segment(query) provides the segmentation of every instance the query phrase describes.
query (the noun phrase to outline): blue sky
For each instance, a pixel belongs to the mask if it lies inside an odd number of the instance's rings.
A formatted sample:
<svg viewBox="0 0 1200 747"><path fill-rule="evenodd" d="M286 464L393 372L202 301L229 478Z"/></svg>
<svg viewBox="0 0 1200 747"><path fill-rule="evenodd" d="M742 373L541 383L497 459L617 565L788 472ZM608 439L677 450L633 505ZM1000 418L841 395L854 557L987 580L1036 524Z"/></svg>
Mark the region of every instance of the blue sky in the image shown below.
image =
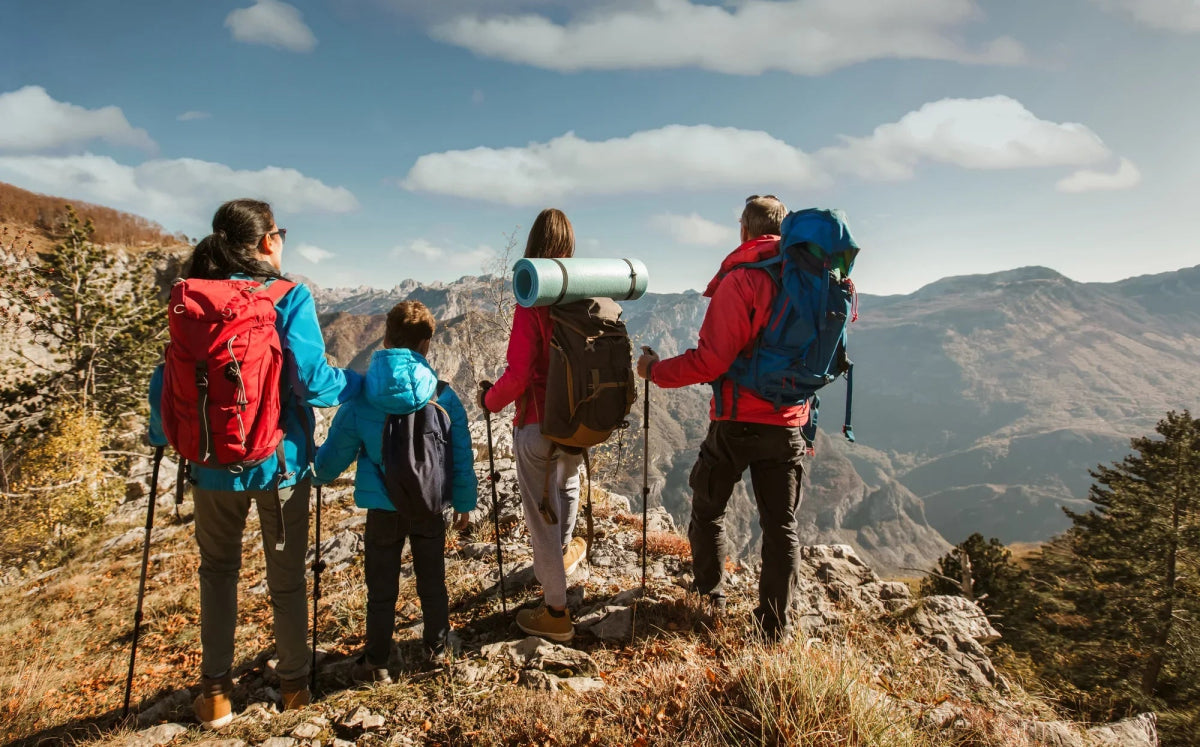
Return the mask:
<svg viewBox="0 0 1200 747"><path fill-rule="evenodd" d="M208 0L204 2L4 0L0 4L0 179L32 190L129 209L193 237L205 234L213 209L224 199L250 195L270 200L289 235L285 268L332 286L442 280L478 273L515 228L518 242L541 207L560 206L574 222L580 256L637 256L647 263L655 292L701 288L736 241L736 218L746 194L777 193L790 207L829 206L845 208L864 251L856 271L861 291L877 294L908 292L937 278L1041 263L1080 280L1109 280L1200 263L1194 175L1200 172L1196 78L1200 70L1200 0L748 0L720 3L691 0Z"/></svg>

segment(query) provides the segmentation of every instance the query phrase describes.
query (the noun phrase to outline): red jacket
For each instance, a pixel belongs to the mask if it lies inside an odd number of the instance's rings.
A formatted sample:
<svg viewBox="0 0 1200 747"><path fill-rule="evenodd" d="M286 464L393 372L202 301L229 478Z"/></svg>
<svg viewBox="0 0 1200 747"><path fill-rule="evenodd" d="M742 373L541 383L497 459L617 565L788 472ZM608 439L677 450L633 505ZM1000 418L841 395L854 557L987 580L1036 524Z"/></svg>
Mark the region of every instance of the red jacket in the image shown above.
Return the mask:
<svg viewBox="0 0 1200 747"><path fill-rule="evenodd" d="M774 283L765 271L751 268L732 269L737 265L765 259L778 253L779 236L768 235L753 239L741 245L725 258L717 275L710 281L704 295L711 299L700 330L697 346L678 356L660 361L653 366L650 377L653 383L664 388L676 388L701 383L710 383L727 372L738 355L747 354L769 318L775 291ZM715 400L710 405L710 420L728 420L794 427L807 424L809 415L807 403L776 410L774 405L743 388L738 397L735 419L733 416L732 382L726 380L722 389L722 415L717 418Z"/></svg>
<svg viewBox="0 0 1200 747"><path fill-rule="evenodd" d="M548 307L529 308L518 306L514 310L513 323L507 350L507 369L485 396L484 401L489 411L497 412L515 401L516 409L515 426L540 423L545 401L551 327Z"/></svg>

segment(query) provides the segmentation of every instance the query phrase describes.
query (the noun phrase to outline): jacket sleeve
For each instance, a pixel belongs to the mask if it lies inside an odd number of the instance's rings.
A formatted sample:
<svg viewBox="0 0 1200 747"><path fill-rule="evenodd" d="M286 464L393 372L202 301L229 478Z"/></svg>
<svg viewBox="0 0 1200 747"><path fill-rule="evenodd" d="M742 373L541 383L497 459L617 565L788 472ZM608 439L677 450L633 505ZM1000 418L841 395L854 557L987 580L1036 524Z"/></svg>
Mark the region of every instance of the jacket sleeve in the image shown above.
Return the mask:
<svg viewBox="0 0 1200 747"><path fill-rule="evenodd" d="M752 283L747 271L735 271L727 276L717 287L711 299L700 330L697 346L675 357L659 361L651 370L653 383L664 388L676 388L701 383L710 383L727 372L739 353L752 341L755 333L753 319L757 292Z"/></svg>
<svg viewBox="0 0 1200 747"><path fill-rule="evenodd" d="M150 412L148 430L148 440L150 445L155 447L168 445L162 422L161 401L163 386L163 365L156 366L152 374L149 386L149 398Z"/></svg>
<svg viewBox="0 0 1200 747"><path fill-rule="evenodd" d="M330 366L326 360L324 342L318 322L315 305L310 292L304 284L299 284L282 298L276 309L281 318L280 328L282 345L291 364L288 368L292 390L303 403L316 407L329 407L351 400L361 386L361 376L353 371Z"/></svg>
<svg viewBox="0 0 1200 747"><path fill-rule="evenodd" d="M326 439L317 451L314 463L314 476L319 483L330 483L346 470L358 454L362 445L357 426L356 403L352 401L339 408L335 415Z"/></svg>
<svg viewBox="0 0 1200 747"><path fill-rule="evenodd" d="M453 456L452 491L452 504L455 512L466 513L476 508L477 502L478 481L474 468L474 456L466 412L461 401L452 388L446 387L438 399L451 418L451 452Z"/></svg>
<svg viewBox="0 0 1200 747"><path fill-rule="evenodd" d="M537 312L533 309L517 306L514 311L513 324L507 350L507 369L485 396L485 403L490 412L497 412L513 402L529 388L534 373L533 369L539 353L546 343L542 336L538 322Z"/></svg>

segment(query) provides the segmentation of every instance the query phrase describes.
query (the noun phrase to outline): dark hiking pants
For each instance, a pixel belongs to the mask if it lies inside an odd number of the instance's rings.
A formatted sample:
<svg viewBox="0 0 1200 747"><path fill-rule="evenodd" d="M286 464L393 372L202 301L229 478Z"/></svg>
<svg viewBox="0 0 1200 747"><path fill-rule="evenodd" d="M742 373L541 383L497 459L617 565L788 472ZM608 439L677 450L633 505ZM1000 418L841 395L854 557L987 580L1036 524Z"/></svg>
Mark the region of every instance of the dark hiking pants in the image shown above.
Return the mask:
<svg viewBox="0 0 1200 747"><path fill-rule="evenodd" d="M449 630L448 607L448 594L445 582L445 523L441 515L429 520L410 522L395 511L372 509L368 511L365 532L365 576L367 589L366 640L366 661L373 667L387 667L395 625L395 614L398 597L402 555L406 538L410 543L419 599L421 603L424 627L423 637L427 651L438 651L443 647Z"/></svg>
<svg viewBox="0 0 1200 747"><path fill-rule="evenodd" d="M799 428L729 421L713 421L690 476L693 503L688 532L693 558L696 590L702 594L724 597L724 563L728 550L724 523L726 510L734 487L749 466L762 534L762 565L756 618L766 636L779 637L790 632L793 590L797 582L800 557L797 512L801 498L805 446Z"/></svg>

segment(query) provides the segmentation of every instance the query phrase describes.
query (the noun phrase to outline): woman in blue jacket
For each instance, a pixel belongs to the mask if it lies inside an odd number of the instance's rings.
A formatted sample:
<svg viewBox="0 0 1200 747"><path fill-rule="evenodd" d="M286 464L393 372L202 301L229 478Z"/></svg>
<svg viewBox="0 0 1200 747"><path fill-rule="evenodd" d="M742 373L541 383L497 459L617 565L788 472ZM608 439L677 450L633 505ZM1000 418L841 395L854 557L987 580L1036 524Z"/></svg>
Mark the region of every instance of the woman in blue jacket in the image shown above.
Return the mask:
<svg viewBox="0 0 1200 747"><path fill-rule="evenodd" d="M387 665L391 648L403 550L406 537L410 543L424 621L424 642L431 661L443 656L449 632L448 597L445 581L445 522L441 513L428 520L409 520L396 511L383 480L382 453L384 425L389 416L411 414L427 406L431 399L449 415L450 496L456 529L464 529L477 502L477 481L466 412L457 394L446 384L439 389L438 376L426 360L436 321L422 302L408 301L396 305L388 314L383 349L373 353L361 392L337 411L328 436L316 454L315 473L320 482L332 481L356 459L355 503L368 511L365 532L365 572L367 591L366 647L352 675L358 683L390 683Z"/></svg>
<svg viewBox="0 0 1200 747"><path fill-rule="evenodd" d="M198 719L205 728L219 728L232 721L231 693L237 608L237 583L241 564L243 531L251 503L257 504L272 604L283 708L301 708L311 700L308 684L311 656L308 644L305 571L314 423L313 407L331 407L354 396L362 382L358 373L329 366L312 296L306 287L298 284L276 303L276 328L284 355L282 410L284 414L283 466L274 454L258 465L237 471L190 465L195 509L195 533L201 556L199 571L201 616L202 691L193 704ZM197 244L190 261L187 277L206 279L254 279L268 285L280 279L285 230L278 227L268 203L241 198L224 204L213 215L213 233ZM153 374L150 387L150 443L155 446L167 444L162 421L163 370L160 365Z"/></svg>

